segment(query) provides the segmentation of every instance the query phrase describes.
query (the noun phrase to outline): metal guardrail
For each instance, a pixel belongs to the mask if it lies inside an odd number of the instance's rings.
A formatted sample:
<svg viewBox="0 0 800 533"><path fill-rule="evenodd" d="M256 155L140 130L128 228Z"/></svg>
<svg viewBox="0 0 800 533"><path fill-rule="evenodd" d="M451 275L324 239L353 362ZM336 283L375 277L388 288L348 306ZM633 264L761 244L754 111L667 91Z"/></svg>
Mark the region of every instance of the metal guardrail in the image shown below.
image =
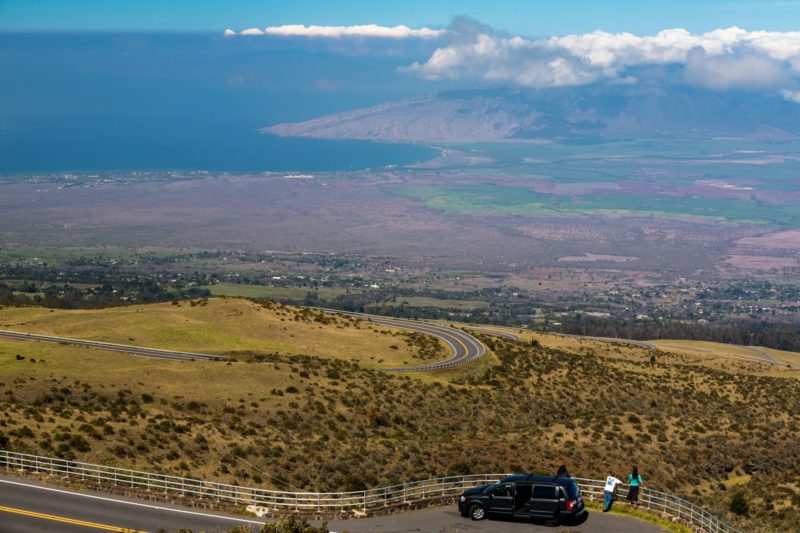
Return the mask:
<svg viewBox="0 0 800 533"><path fill-rule="evenodd" d="M639 495L639 504L641 508L652 511L658 511L670 517L675 518L702 532L717 533L743 533L742 531L724 522L702 507L680 497L645 487L641 487ZM605 481L580 478L575 478L585 498L602 501ZM623 485L617 492L618 497L623 498L627 496L629 486Z"/></svg>
<svg viewBox="0 0 800 533"><path fill-rule="evenodd" d="M359 513L389 507L408 505L434 499L457 496L466 488L494 482L510 474L491 474L448 476L359 491L343 492L292 492L268 490L153 473L0 450L0 468L25 472L40 473L126 486L176 495L202 497L242 505L252 506L266 512L280 512L303 511L313 513L352 511ZM699 506L676 496L642 487L639 498L640 506L678 519L702 532L715 533L742 533ZM574 477L586 499L602 501L605 481ZM627 487L618 491L621 496L627 495Z"/></svg>

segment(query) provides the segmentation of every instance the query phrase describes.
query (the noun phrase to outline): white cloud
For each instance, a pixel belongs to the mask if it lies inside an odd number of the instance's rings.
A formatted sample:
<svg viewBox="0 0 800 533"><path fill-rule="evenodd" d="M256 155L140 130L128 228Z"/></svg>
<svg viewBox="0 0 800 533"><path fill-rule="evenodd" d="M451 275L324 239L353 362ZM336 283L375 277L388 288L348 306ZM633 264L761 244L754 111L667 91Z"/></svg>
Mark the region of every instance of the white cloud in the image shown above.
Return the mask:
<svg viewBox="0 0 800 533"><path fill-rule="evenodd" d="M285 25L265 28L263 31L255 29L242 31L240 35L269 35L291 37L315 37L328 38L361 37L395 39L415 38L432 39L442 36L447 31L425 28L413 29L404 25L389 27L370 24L368 25L338 26L298 25Z"/></svg>
<svg viewBox="0 0 800 533"><path fill-rule="evenodd" d="M237 35L237 33L233 30L229 28L224 31L224 36L228 37Z"/></svg>
<svg viewBox="0 0 800 533"><path fill-rule="evenodd" d="M786 100L794 102L800 104L800 91L793 91L785 89L780 93Z"/></svg>
<svg viewBox="0 0 800 533"><path fill-rule="evenodd" d="M404 69L426 79L459 79L513 84L531 87L549 87L585 84L600 80L629 83L634 79L628 69L651 65L681 65L686 82L716 89L739 88L780 89L800 77L800 32L785 32L749 31L736 27L695 34L679 28L666 30L650 36L639 36L629 33L610 33L599 31L578 35L533 39L497 35L487 28L467 25L468 31L459 33L462 24L451 28L447 44L434 51L427 61L413 64Z"/></svg>
<svg viewBox="0 0 800 533"><path fill-rule="evenodd" d="M243 30L238 34L241 35L245 36L260 35L264 35L264 33L261 29L257 28L251 28Z"/></svg>
<svg viewBox="0 0 800 533"><path fill-rule="evenodd" d="M686 79L693 84L719 90L731 88L760 89L767 89L778 86L782 82L786 81L787 77L781 68L780 63L765 57L750 54L741 56L733 55L724 55L708 57L703 51L699 50L689 54L686 63Z"/></svg>

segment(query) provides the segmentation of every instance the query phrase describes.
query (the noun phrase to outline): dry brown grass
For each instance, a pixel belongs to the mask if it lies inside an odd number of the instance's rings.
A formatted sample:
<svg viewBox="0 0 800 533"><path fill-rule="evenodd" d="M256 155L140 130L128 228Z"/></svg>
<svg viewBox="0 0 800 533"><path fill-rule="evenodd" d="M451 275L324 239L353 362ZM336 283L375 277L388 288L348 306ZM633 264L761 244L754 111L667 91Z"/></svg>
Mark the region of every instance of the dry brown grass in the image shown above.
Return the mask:
<svg viewBox="0 0 800 533"><path fill-rule="evenodd" d="M0 328L11 330L142 346L237 356L272 353L309 355L358 361L368 367L393 367L416 361L417 347L407 342L405 332L359 320L322 312L307 312L300 308L275 304L268 308L256 303L234 298L212 298L191 303L143 305L92 310L56 310L40 308L0 308ZM446 350L439 346L442 358L446 357Z"/></svg>

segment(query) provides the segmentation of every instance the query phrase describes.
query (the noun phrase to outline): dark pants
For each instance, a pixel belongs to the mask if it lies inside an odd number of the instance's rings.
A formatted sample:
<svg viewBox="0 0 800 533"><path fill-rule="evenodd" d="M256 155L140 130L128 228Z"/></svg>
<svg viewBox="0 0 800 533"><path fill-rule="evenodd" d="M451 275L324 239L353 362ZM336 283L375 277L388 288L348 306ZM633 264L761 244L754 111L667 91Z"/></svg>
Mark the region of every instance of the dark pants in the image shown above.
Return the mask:
<svg viewBox="0 0 800 533"><path fill-rule="evenodd" d="M604 512L608 512L611 508L612 504L614 500L614 495L612 492L608 491L604 491L604 505L603 510Z"/></svg>

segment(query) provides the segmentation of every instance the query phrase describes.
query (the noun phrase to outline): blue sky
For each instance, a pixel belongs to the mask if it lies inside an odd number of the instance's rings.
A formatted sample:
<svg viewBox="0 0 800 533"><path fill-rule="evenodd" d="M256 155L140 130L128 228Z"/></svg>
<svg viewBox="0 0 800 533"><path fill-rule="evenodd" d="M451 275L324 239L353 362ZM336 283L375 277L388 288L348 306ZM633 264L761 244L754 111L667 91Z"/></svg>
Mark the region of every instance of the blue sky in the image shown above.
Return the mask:
<svg viewBox="0 0 800 533"><path fill-rule="evenodd" d="M292 24L342 25L375 23L383 25L446 26L454 15L467 15L502 31L525 36L561 35L601 29L612 32L627 31L639 34L651 34L665 28L680 27L696 33L734 25L746 28L785 31L800 29L800 0L491 0L222 0L0 0L0 31L148 31L215 32L230 27L237 29Z"/></svg>

